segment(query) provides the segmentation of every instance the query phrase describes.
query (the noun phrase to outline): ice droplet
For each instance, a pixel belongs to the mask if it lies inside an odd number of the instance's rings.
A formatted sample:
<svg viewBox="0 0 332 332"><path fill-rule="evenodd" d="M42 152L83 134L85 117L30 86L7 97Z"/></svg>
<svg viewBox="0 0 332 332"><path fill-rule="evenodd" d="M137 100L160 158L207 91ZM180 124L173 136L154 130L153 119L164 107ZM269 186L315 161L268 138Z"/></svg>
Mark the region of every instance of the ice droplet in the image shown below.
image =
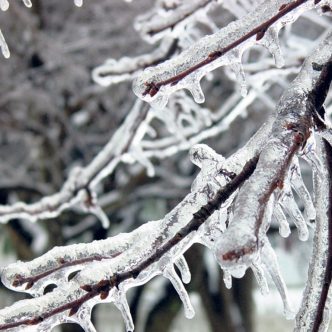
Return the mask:
<svg viewBox="0 0 332 332"><path fill-rule="evenodd" d="M8 59L10 56L10 52L8 46L4 37L0 29L0 45L3 56Z"/></svg>
<svg viewBox="0 0 332 332"><path fill-rule="evenodd" d="M194 317L195 313L194 309L192 305L188 294L181 281L179 277L174 269L173 265L171 266L166 268L163 273L164 277L165 277L170 280L170 281L177 292L184 306L184 313L186 318L190 319Z"/></svg>
<svg viewBox="0 0 332 332"><path fill-rule="evenodd" d="M186 260L182 254L180 257L176 259L175 264L179 270L181 274L181 276L183 283L188 284L191 280L191 274Z"/></svg>

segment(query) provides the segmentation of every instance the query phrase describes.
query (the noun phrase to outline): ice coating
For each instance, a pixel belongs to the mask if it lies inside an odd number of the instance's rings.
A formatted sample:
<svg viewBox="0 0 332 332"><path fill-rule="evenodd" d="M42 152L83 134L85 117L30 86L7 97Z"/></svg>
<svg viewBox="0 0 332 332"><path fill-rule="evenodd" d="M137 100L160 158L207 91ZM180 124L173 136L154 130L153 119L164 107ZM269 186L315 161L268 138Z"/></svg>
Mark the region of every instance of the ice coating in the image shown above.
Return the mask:
<svg viewBox="0 0 332 332"><path fill-rule="evenodd" d="M216 54L241 38L247 33L254 30L258 26L269 19L278 12L280 7L292 1L277 0L279 1L268 1L262 5L258 5L254 10L254 16L251 12L239 21L231 22L228 26L213 34L205 37L201 39L192 46L172 59L164 62L153 68L146 69L134 82L133 90L137 96L149 102L153 101L160 107L166 106L168 96L177 90L184 88L194 92L194 98L198 98L199 102L204 99L195 92L200 90L199 86L201 78L214 69L221 66L239 64L238 54L242 54L244 50L257 42L253 36L239 44L229 51L220 56L215 57ZM261 44L266 37L265 44L273 54L278 66L282 64L282 57L280 51L280 47L275 45L275 41L277 37L277 32L283 26L296 20L301 13L314 7L314 2L306 2L277 20L276 26L260 39ZM198 63L207 63L202 66L198 66ZM210 57L214 61L209 61Z"/></svg>

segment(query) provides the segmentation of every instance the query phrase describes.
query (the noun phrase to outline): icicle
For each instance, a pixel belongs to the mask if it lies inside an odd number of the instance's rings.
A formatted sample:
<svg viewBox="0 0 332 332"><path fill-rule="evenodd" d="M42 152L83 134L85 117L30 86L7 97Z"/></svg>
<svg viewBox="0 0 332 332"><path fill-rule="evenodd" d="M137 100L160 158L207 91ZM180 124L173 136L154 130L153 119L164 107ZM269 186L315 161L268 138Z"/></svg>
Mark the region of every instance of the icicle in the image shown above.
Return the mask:
<svg viewBox="0 0 332 332"><path fill-rule="evenodd" d="M314 168L319 176L322 177L323 172L322 167L322 163L316 152L316 143L315 139L314 134L311 134L311 135L308 139L305 147L302 152L302 153L298 155L310 164L312 168Z"/></svg>
<svg viewBox="0 0 332 332"><path fill-rule="evenodd" d="M278 263L276 255L267 238L266 239L261 251L261 257L262 263L264 267L271 277L282 299L284 307L284 314L287 319L294 319L294 312L290 303L288 294L286 286L281 274Z"/></svg>
<svg viewBox="0 0 332 332"><path fill-rule="evenodd" d="M234 73L236 78L236 80L240 85L240 92L243 97L246 97L248 92L247 88L247 84L244 71L241 62L236 62L231 65L230 66L230 67Z"/></svg>
<svg viewBox="0 0 332 332"><path fill-rule="evenodd" d="M173 265L171 266L166 268L163 273L164 277L165 277L170 280L170 281L177 292L184 305L184 309L185 317L189 319L193 318L195 314L194 309L190 301L190 298L179 277L174 269Z"/></svg>
<svg viewBox="0 0 332 332"><path fill-rule="evenodd" d="M24 5L29 8L33 7L32 6L31 0L23 0Z"/></svg>
<svg viewBox="0 0 332 332"><path fill-rule="evenodd" d="M191 274L188 265L184 256L182 254L180 257L176 259L175 264L180 271L183 283L187 284L189 283L191 279Z"/></svg>
<svg viewBox="0 0 332 332"><path fill-rule="evenodd" d="M74 0L74 4L78 7L82 7L83 3L83 0Z"/></svg>
<svg viewBox="0 0 332 332"><path fill-rule="evenodd" d="M252 269L258 284L260 291L262 295L266 295L269 293L269 289L266 278L264 272L264 271L260 263L255 263L257 262L253 263L252 262L251 269Z"/></svg>
<svg viewBox="0 0 332 332"><path fill-rule="evenodd" d="M120 289L114 291L114 302L115 306L119 309L125 322L127 332L133 332L134 330L134 325L129 306L124 291L123 291L120 286Z"/></svg>
<svg viewBox="0 0 332 332"><path fill-rule="evenodd" d="M264 33L264 37L260 40L260 44L261 44L266 47L273 56L277 67L280 68L284 66L285 62L281 49L278 36L279 28L280 27L273 26L275 27L271 27Z"/></svg>
<svg viewBox="0 0 332 332"><path fill-rule="evenodd" d="M8 59L10 56L10 52L8 46L4 37L0 29L0 45L3 56ZM2 5L4 4L2 3L1 3Z"/></svg>
<svg viewBox="0 0 332 332"><path fill-rule="evenodd" d="M107 215L99 205L94 205L88 210L93 214L94 214L101 223L103 228L106 229L108 229L110 225L110 221Z"/></svg>
<svg viewBox="0 0 332 332"><path fill-rule="evenodd" d="M232 277L230 273L226 270L224 270L223 273L223 279L225 286L227 289L231 289L232 287Z"/></svg>
<svg viewBox="0 0 332 332"><path fill-rule="evenodd" d="M78 324L83 328L85 332L97 332L97 331L91 321L91 307L88 305L83 305L79 310L75 316L76 316Z"/></svg>
<svg viewBox="0 0 332 332"><path fill-rule="evenodd" d="M4 11L8 10L9 6L9 4L8 0L0 0L0 7L2 11Z"/></svg>
<svg viewBox="0 0 332 332"><path fill-rule="evenodd" d="M290 235L291 231L286 217L279 204L280 203L276 203L273 213L273 215L279 224L279 233L282 237L286 238Z"/></svg>
<svg viewBox="0 0 332 332"><path fill-rule="evenodd" d="M292 219L298 230L299 239L302 241L306 241L308 239L309 235L308 229L305 221L294 199L294 197L290 189L287 184L288 189L284 189L284 190L283 194L280 200L280 203L283 208Z"/></svg>
<svg viewBox="0 0 332 332"><path fill-rule="evenodd" d="M293 163L291 167L291 184L297 193L304 204L306 215L310 222L310 220L314 220L316 217L316 211L311 198L310 194L307 189L303 181L301 174L299 163L297 158L294 158Z"/></svg>
<svg viewBox="0 0 332 332"><path fill-rule="evenodd" d="M204 103L205 101L205 97L203 92L199 81L198 81L189 86L188 89L191 93L196 103Z"/></svg>

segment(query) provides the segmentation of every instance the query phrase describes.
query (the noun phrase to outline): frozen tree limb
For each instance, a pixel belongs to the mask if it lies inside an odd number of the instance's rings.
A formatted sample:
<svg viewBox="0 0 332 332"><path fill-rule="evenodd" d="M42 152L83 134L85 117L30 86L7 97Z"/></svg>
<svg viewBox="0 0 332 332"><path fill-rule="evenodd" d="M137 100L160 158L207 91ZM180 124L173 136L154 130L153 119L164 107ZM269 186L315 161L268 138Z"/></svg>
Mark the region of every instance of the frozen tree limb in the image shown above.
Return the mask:
<svg viewBox="0 0 332 332"><path fill-rule="evenodd" d="M157 67L145 70L134 82L134 91L138 97L150 102L152 101L159 107L164 107L170 94L179 89L185 88L190 90L196 102L200 103L204 101L204 96L199 83L202 77L216 68L225 65L232 65L238 74L238 77L243 76L240 64L242 54L246 48L256 43L260 43L269 48L276 60L278 65L282 65L280 50L277 37L279 29L286 24L292 22L298 18L300 14L307 10L314 8L316 2L304 0L286 1L269 1L258 5L251 13L237 21L233 22L224 28L212 35L204 37L187 50L174 58L159 65Z"/></svg>
<svg viewBox="0 0 332 332"><path fill-rule="evenodd" d="M326 81L326 70L330 70L332 42L332 33L330 32L326 39L321 43L314 54L307 58L298 77L294 81L291 87L282 97L278 104L276 118L271 131L271 137L262 150L256 170L249 180L242 187L235 202L235 208L232 223L219 240L217 246L217 255L222 267L228 269L245 269L258 259L262 239L267 229L262 228L267 205L272 195L278 188L282 189L292 160L298 152L302 150L314 127L315 112L322 106L323 99L320 97L325 94L331 81ZM305 224L299 228L300 239L305 240L308 235Z"/></svg>
<svg viewBox="0 0 332 332"><path fill-rule="evenodd" d="M108 297L113 302L112 297L118 292L112 288L119 288L123 282L128 281L127 287L132 283L139 284L148 280L160 270L171 258L163 257L169 252L178 257L178 250L182 251L188 248L188 235L197 230L220 205L227 200L234 191L250 176L254 169L258 158L256 157L248 161L240 173L223 188L218 191L213 199L209 201L194 214L190 222L178 231L167 241L152 251L151 255L145 252L146 258L137 262L130 256L129 270L124 266L108 278L99 280L98 284L91 284L91 281L112 271L112 265L107 264L107 257L93 258L89 260L77 260L77 265L85 264L93 260L97 261L102 260L98 268L99 273L92 275L86 269L83 274L79 273L80 277L84 275L83 279L74 277L64 289L67 295L65 299L61 296L63 291L62 282L60 281L59 291L55 290L53 296L45 295L30 301L31 309L24 309L26 301L22 301L20 305L16 305L11 309L5 309L3 322L0 326L0 330L5 330L19 328L40 323L42 327L53 326L52 321L48 322L53 315L58 322L65 321L65 316L59 315L69 310L69 321L71 320L70 316L76 315L80 311L86 308L85 303L99 295L102 301ZM3 274L3 280L6 284L11 283L14 288L27 283L26 291L33 288L33 283L45 278L57 272L59 268L54 268L43 274L34 275L34 280L25 278L17 274L18 265L5 270ZM40 270L44 269L40 263L49 265L49 257L65 271L69 265L64 261L56 258L60 253L58 248L54 253L50 253L36 261L32 262ZM143 234L152 231L151 226L155 229L152 233L158 234L160 230L158 223L154 222L141 227ZM123 245L129 240L118 236L111 242L113 246ZM151 233L148 241L159 242L159 235L154 241ZM191 200L188 196L187 203L180 204L180 208L185 209L185 205ZM39 285L39 293L45 285L45 281ZM119 253L114 256L114 261L122 255ZM164 259L161 266L159 264L155 265L160 259ZM88 245L91 249L101 251L92 245ZM83 280L90 280L89 284L82 284ZM22 310L26 313L18 315L15 313ZM19 268L24 272L26 263ZM133 250L137 250L137 244L133 244ZM43 308L55 308L44 312ZM170 225L165 224L167 233ZM21 319L29 314L29 318ZM185 245L178 246L183 241ZM128 258L128 252L123 254ZM95 269L95 264L89 265ZM76 318L71 319L79 323ZM0 312L0 319L3 313ZM65 252L70 252L64 248ZM88 279L84 278L89 275ZM117 264L115 261L115 267L121 260ZM170 277L167 273L166 277ZM69 299L73 299L66 303Z"/></svg>

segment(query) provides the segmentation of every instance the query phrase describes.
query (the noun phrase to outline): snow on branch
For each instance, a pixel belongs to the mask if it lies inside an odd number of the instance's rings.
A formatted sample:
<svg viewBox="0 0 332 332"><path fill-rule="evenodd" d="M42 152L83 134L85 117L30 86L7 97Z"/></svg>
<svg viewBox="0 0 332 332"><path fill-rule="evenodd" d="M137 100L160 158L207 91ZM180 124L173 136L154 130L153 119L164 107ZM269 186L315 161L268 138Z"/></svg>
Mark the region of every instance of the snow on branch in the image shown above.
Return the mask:
<svg viewBox="0 0 332 332"><path fill-rule="evenodd" d="M204 102L205 98L200 86L200 79L211 71L221 66L230 65L235 72L239 81L243 82L244 76L241 64L242 53L249 47L257 43L267 47L274 56L277 66L283 66L283 61L278 40L278 32L285 25L294 21L304 12L315 7L319 3L326 3L319 1L297 0L293 1L271 0L260 4L251 12L244 17L231 23L220 31L202 38L189 48L177 56L153 68L146 69L134 82L133 88L136 95L162 109L166 105L169 95L177 90L185 88L191 92L196 102L200 103ZM244 83L241 83L244 92Z"/></svg>

